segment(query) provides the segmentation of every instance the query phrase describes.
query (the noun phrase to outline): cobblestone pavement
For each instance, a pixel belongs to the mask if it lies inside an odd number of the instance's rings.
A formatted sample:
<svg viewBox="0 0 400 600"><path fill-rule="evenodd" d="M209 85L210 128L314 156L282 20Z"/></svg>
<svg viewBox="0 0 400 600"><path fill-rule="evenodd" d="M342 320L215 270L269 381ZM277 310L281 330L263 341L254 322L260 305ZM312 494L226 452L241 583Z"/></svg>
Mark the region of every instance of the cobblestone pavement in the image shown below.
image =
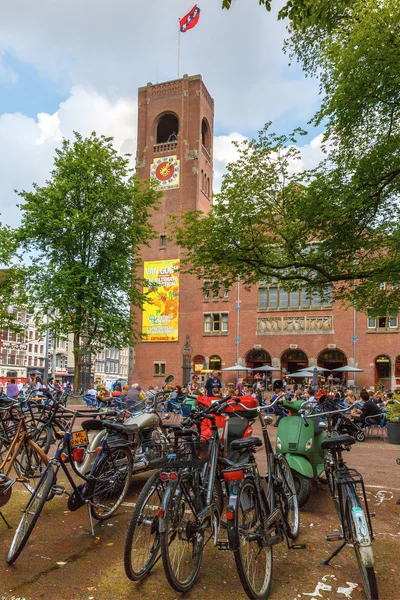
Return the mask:
<svg viewBox="0 0 400 600"><path fill-rule="evenodd" d="M140 474L133 479L128 497L113 519L95 525L95 540L90 536L88 516L84 508L73 514L67 511L66 497L57 497L47 504L26 548L14 566L8 567L5 559L13 534L0 521L0 600L22 599L29 600L137 600L174 600L183 597L192 600L211 598L245 600L245 596L237 576L233 558L229 552L221 552L208 545L197 584L189 594L181 596L168 586L161 564L157 564L152 573L140 584L131 583L125 576L122 562L125 535L135 500L148 474ZM330 566L321 566L320 562L335 546L326 542L324 536L339 530L337 517L325 486L321 486L313 492L312 498L301 514L301 534L298 541L307 545L305 550L289 551L284 543L274 548L274 562L271 600L359 600L364 598L360 585L360 578L353 549L347 547L332 562ZM358 468L364 476L371 508L377 512L373 523L376 535L374 546L377 574L381 600L400 600L399 558L400 554L400 505L395 504L400 495L400 466L396 466L396 458L400 456L400 448L371 439L355 445L345 457L349 465ZM10 503L2 510L14 527L18 523L20 512L29 495L17 484ZM262 449L257 453L262 463Z"/></svg>

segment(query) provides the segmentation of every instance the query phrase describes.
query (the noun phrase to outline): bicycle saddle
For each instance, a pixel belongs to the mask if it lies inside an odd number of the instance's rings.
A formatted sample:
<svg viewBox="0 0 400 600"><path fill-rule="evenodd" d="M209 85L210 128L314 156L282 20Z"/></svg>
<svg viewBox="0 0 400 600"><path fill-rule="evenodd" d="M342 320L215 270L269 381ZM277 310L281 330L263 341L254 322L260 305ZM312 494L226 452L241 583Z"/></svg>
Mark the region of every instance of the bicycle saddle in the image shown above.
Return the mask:
<svg viewBox="0 0 400 600"><path fill-rule="evenodd" d="M348 435L339 436L330 438L327 438L321 442L321 448L324 449L338 448L356 443L356 441L354 437Z"/></svg>
<svg viewBox="0 0 400 600"><path fill-rule="evenodd" d="M238 451L246 449L253 447L261 447L263 443L261 439L257 437L247 437L249 438L239 439L233 440L230 445L230 449L233 451Z"/></svg>

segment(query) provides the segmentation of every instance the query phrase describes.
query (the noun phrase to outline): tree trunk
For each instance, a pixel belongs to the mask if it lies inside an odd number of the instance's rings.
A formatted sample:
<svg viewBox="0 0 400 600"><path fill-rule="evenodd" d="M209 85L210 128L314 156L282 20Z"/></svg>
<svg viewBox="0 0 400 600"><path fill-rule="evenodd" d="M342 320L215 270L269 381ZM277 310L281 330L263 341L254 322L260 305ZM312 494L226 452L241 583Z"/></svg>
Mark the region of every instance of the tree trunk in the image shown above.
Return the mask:
<svg viewBox="0 0 400 600"><path fill-rule="evenodd" d="M74 382L73 389L74 387L74 392L77 392L78 388L79 376L79 361L80 339L80 334L78 333L74 333L73 343L74 363Z"/></svg>

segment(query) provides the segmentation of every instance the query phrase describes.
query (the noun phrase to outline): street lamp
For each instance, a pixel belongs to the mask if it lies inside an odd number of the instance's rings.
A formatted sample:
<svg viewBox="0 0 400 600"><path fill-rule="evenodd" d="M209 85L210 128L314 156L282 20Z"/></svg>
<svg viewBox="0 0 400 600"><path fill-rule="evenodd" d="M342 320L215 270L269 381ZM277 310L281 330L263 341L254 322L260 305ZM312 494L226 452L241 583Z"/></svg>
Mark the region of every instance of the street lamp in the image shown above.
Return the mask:
<svg viewBox="0 0 400 600"><path fill-rule="evenodd" d="M191 353L192 349L190 345L190 340L189 335L186 335L184 346L182 348L183 361L182 364L182 383L183 387L188 384L190 380L191 362Z"/></svg>

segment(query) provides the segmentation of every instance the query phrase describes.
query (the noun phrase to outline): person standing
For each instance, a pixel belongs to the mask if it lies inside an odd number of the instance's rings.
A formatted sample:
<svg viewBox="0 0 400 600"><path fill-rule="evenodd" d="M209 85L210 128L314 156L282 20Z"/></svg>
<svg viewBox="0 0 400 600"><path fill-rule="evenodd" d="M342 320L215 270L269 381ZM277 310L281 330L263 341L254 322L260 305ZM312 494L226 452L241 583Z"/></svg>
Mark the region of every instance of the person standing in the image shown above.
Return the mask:
<svg viewBox="0 0 400 600"><path fill-rule="evenodd" d="M206 392L208 397L212 397L213 395L213 389L216 388L220 391L222 387L222 383L218 377L218 373L217 371L213 371L210 376L205 385Z"/></svg>
<svg viewBox="0 0 400 600"><path fill-rule="evenodd" d="M7 383L6 394L9 397L15 398L19 395L19 391L18 386L15 382L15 379L12 378L8 384Z"/></svg>

